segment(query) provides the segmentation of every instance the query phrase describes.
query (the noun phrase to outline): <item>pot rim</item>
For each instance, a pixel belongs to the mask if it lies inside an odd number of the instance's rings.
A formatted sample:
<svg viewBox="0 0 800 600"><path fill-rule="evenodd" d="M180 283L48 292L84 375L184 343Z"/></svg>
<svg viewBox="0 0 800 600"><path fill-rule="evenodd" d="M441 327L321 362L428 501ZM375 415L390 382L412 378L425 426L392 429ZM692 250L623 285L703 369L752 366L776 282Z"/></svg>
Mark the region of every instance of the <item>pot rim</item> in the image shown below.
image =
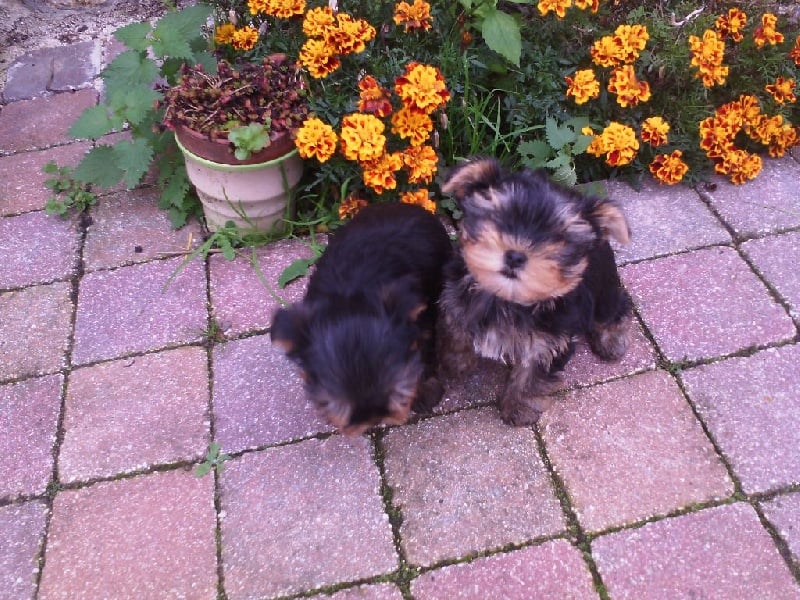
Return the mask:
<svg viewBox="0 0 800 600"><path fill-rule="evenodd" d="M173 137L184 156L211 169L226 172L244 172L262 169L266 167L278 165L298 154L297 148L294 148L288 152L276 158L264 162L234 165L215 162L197 155L186 148L180 141L177 136Z"/></svg>

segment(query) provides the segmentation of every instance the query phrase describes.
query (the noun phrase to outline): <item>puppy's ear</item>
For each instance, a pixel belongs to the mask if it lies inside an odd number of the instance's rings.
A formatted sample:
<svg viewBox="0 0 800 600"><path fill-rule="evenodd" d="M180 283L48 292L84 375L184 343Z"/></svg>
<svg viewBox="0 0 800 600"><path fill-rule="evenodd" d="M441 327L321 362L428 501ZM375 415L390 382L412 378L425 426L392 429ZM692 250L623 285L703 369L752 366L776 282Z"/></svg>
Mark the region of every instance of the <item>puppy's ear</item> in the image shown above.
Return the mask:
<svg viewBox="0 0 800 600"><path fill-rule="evenodd" d="M596 198L589 211L589 219L598 226L603 233L604 239L613 239L624 245L628 245L630 241L630 232L627 220L621 209L614 201L601 199Z"/></svg>
<svg viewBox="0 0 800 600"><path fill-rule="evenodd" d="M388 314L414 323L427 307L422 291L421 284L418 278L412 275L406 275L383 286L380 293L383 305Z"/></svg>
<svg viewBox="0 0 800 600"><path fill-rule="evenodd" d="M309 318L307 310L301 303L284 309L279 309L273 318L270 330L271 343L281 348L290 358L295 358L299 352L308 345L308 324Z"/></svg>
<svg viewBox="0 0 800 600"><path fill-rule="evenodd" d="M442 191L447 194L452 194L458 201L462 201L467 196L472 194L477 190L489 188L497 183L501 176L501 167L497 160L490 158L477 158L469 161L455 168L450 174L442 187Z"/></svg>

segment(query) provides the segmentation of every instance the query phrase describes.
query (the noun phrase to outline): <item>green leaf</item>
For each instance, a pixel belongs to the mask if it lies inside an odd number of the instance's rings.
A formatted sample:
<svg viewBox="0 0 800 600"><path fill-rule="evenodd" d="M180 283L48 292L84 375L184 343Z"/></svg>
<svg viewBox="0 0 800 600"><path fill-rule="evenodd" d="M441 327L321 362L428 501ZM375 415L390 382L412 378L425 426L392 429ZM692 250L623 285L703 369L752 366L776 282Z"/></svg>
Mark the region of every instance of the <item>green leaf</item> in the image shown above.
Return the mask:
<svg viewBox="0 0 800 600"><path fill-rule="evenodd" d="M576 141L573 145L572 150L572 155L575 156L582 154L587 150L593 139L593 136L580 135Z"/></svg>
<svg viewBox="0 0 800 600"><path fill-rule="evenodd" d="M206 475L210 472L214 465L210 462L206 462L198 465L195 470L194 474L198 478L202 477Z"/></svg>
<svg viewBox="0 0 800 600"><path fill-rule="evenodd" d="M524 142L518 145L518 152L527 166L531 168L537 168L543 166L547 160L549 160L553 154L553 150L548 143L542 140L533 140Z"/></svg>
<svg viewBox="0 0 800 600"><path fill-rule="evenodd" d="M568 153L559 153L552 159L548 161L545 165L547 168L555 170L565 166L571 166L572 160Z"/></svg>
<svg viewBox="0 0 800 600"><path fill-rule="evenodd" d="M118 40L123 43L128 47L135 50L144 51L148 48L150 43L147 37L152 29L151 25L145 21L138 23L133 23L116 30L113 35Z"/></svg>
<svg viewBox="0 0 800 600"><path fill-rule="evenodd" d="M283 270L278 279L278 286L282 289L291 282L306 275L316 260L314 257L310 259L298 259L293 262Z"/></svg>
<svg viewBox="0 0 800 600"><path fill-rule="evenodd" d="M108 102L115 114L132 125L137 125L143 123L148 117L152 117L154 113L154 103L162 98L163 95L150 87L145 85L138 85L134 86L129 86L126 91L118 90L108 95Z"/></svg>
<svg viewBox="0 0 800 600"><path fill-rule="evenodd" d="M545 133L547 141L553 149L557 150L561 149L566 145L575 142L577 137L576 133L567 126L559 126L556 120L551 117L547 117L545 127Z"/></svg>
<svg viewBox="0 0 800 600"><path fill-rule="evenodd" d="M79 139L96 139L115 130L121 129L123 125L123 120L119 118L114 118L109 111L109 106L102 105L94 106L85 109L78 118L71 126L68 132L72 137Z"/></svg>
<svg viewBox="0 0 800 600"><path fill-rule="evenodd" d="M574 186L577 182L577 175L574 169L571 165L564 165L555 170L552 174L552 179L556 182L568 186Z"/></svg>
<svg viewBox="0 0 800 600"><path fill-rule="evenodd" d="M106 84L108 94L123 93L135 85L150 85L155 81L159 74L158 68L155 62L149 59L141 51L129 50L118 55L100 74Z"/></svg>
<svg viewBox="0 0 800 600"><path fill-rule="evenodd" d="M205 24L212 11L210 6L200 4L188 7L176 12L169 13L160 19L152 33L152 46L154 54L161 59L168 56L193 60L193 54L190 42L202 35L201 29Z"/></svg>
<svg viewBox="0 0 800 600"><path fill-rule="evenodd" d="M131 189L137 185L148 170L152 161L153 155L152 147L145 141L141 139L136 139L132 141L122 140L113 145L113 153L116 163L124 172L124 182L127 188Z"/></svg>
<svg viewBox="0 0 800 600"><path fill-rule="evenodd" d="M482 35L488 47L502 56L517 67L520 63L521 49L521 36L519 23L510 15L495 9L486 12L481 28Z"/></svg>
<svg viewBox="0 0 800 600"><path fill-rule="evenodd" d="M101 145L90 150L75 169L74 174L75 179L82 182L96 185L104 188L108 188L112 187L121 181L124 175L124 171L116 164L113 148L107 145Z"/></svg>

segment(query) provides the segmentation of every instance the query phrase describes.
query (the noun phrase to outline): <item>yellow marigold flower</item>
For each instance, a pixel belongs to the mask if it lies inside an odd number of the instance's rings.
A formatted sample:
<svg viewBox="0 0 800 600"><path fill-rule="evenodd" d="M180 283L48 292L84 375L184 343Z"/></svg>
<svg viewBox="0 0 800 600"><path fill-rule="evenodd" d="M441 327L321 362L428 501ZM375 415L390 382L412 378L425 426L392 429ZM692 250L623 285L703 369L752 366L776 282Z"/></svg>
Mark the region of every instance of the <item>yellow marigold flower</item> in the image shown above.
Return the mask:
<svg viewBox="0 0 800 600"><path fill-rule="evenodd" d="M795 45L789 53L789 57L793 60L796 65L800 67L800 36L798 36L795 41Z"/></svg>
<svg viewBox="0 0 800 600"><path fill-rule="evenodd" d="M301 157L305 159L315 158L322 163L326 162L335 152L338 139L336 134L332 127L318 118L313 117L306 120L298 130L296 135L295 144Z"/></svg>
<svg viewBox="0 0 800 600"><path fill-rule="evenodd" d="M343 221L353 217L363 208L367 206L368 202L364 199L354 195L355 194L350 194L342 201L338 209L338 213L339 219Z"/></svg>
<svg viewBox="0 0 800 600"><path fill-rule="evenodd" d="M646 44L649 39L649 33L644 25L630 25L624 24L617 27L614 36L615 42L620 48L618 55L623 63L627 64L635 62L638 58L641 51L645 49Z"/></svg>
<svg viewBox="0 0 800 600"><path fill-rule="evenodd" d="M769 145L768 150L769 155L774 158L782 157L788 149L794 146L800 145L800 135L798 135L798 129L789 124L785 124L777 135L774 136Z"/></svg>
<svg viewBox="0 0 800 600"><path fill-rule="evenodd" d="M302 15L305 11L305 0L267 0L267 7L266 14L280 18L289 18L298 15Z"/></svg>
<svg viewBox="0 0 800 600"><path fill-rule="evenodd" d="M414 31L427 31L431 29L432 25L432 17L430 13L430 4L423 0L414 0L412 5L402 1L396 4L393 20L398 25L403 24L405 32Z"/></svg>
<svg viewBox="0 0 800 600"><path fill-rule="evenodd" d="M611 122L591 143L587 152L596 156L606 155L606 163L611 166L623 166L629 164L636 155L639 148L639 144L634 130L626 125L616 122Z"/></svg>
<svg viewBox="0 0 800 600"><path fill-rule="evenodd" d="M234 32L231 44L233 48L239 51L249 51L255 46L258 40L258 30L250 26L244 26Z"/></svg>
<svg viewBox="0 0 800 600"><path fill-rule="evenodd" d="M632 65L624 65L613 70L608 86L608 90L617 95L617 103L622 107L635 106L642 102L647 102L651 96L651 91L648 83L637 79Z"/></svg>
<svg viewBox="0 0 800 600"><path fill-rule="evenodd" d="M366 48L366 43L374 39L376 32L375 28L366 21L362 19L353 19L353 17L344 13L338 13L336 27L331 28L327 33L325 37L325 41L336 53L344 55L363 52Z"/></svg>
<svg viewBox="0 0 800 600"><path fill-rule="evenodd" d="M743 94L739 97L738 101L745 126L756 119L761 113L760 103L756 96Z"/></svg>
<svg viewBox="0 0 800 600"><path fill-rule="evenodd" d="M706 29L702 39L693 35L689 37L689 44L692 55L691 64L699 68L694 77L701 79L704 87L712 87L716 84L724 84L729 71L729 67L721 65L724 57L725 44L716 31Z"/></svg>
<svg viewBox="0 0 800 600"><path fill-rule="evenodd" d="M374 190L377 194L381 194L385 191L395 189L397 185L395 173L401 169L403 165L403 161L402 156L398 153L388 153L382 155L376 159L365 163L361 163L363 171L362 175L364 184Z"/></svg>
<svg viewBox="0 0 800 600"><path fill-rule="evenodd" d="M216 28L214 37L215 43L219 45L226 44L232 44L236 27L231 23L225 23Z"/></svg>
<svg viewBox="0 0 800 600"><path fill-rule="evenodd" d="M299 61L304 66L311 76L318 79L326 77L335 70L338 69L341 63L334 50L322 40L312 39L308 39L301 48L299 54Z"/></svg>
<svg viewBox="0 0 800 600"><path fill-rule="evenodd" d="M408 182L414 184L423 183L427 184L431 182L438 169L438 157L433 147L428 145L408 147L403 154L403 161L408 173Z"/></svg>
<svg viewBox="0 0 800 600"><path fill-rule="evenodd" d="M764 86L766 90L778 104L792 103L796 102L797 98L794 93L794 90L796 86L795 80L792 78L786 79L782 77L778 77L774 84Z"/></svg>
<svg viewBox="0 0 800 600"><path fill-rule="evenodd" d="M404 105L392 115L391 122L392 127L391 131L397 134L403 139L410 138L410 144L413 146L419 146L423 144L428 140L433 129L433 122L428 114L414 110Z"/></svg>
<svg viewBox="0 0 800 600"><path fill-rule="evenodd" d="M715 166L715 170L719 173L728 176L731 182L737 185L743 184L750 180L754 179L760 172L762 168L762 158L756 154L749 153L741 149L736 149L724 156Z"/></svg>
<svg viewBox="0 0 800 600"><path fill-rule="evenodd" d="M661 183L668 185L674 185L681 181L688 170L688 166L682 159L682 151L676 150L669 154L662 154L655 157L649 166L650 173Z"/></svg>
<svg viewBox="0 0 800 600"><path fill-rule="evenodd" d="M590 50L590 54L595 65L603 67L612 67L622 63L618 57L618 48L612 36L604 36L595 41Z"/></svg>
<svg viewBox="0 0 800 600"><path fill-rule="evenodd" d="M263 14L267 14L270 9L270 0L248 0L247 4L250 14L254 15Z"/></svg>
<svg viewBox="0 0 800 600"><path fill-rule="evenodd" d="M597 98L599 95L600 86L598 81L595 77L594 71L590 69L576 70L572 77L567 76L565 77L568 87L566 95L574 98L575 103L579 105L584 103L591 99Z"/></svg>
<svg viewBox="0 0 800 600"><path fill-rule="evenodd" d="M406 67L405 73L395 79L395 91L404 105L410 109L429 114L446 104L450 98L443 75L436 67L415 62L411 62Z"/></svg>
<svg viewBox="0 0 800 600"><path fill-rule="evenodd" d="M574 3L577 9L584 10L590 9L592 13L597 13L599 9L599 4L600 0L574 0Z"/></svg>
<svg viewBox="0 0 800 600"><path fill-rule="evenodd" d="M384 154L386 139L384 135L385 126L377 117L367 114L355 113L343 117L340 135L342 151L345 157L350 160L367 163L378 158Z"/></svg>
<svg viewBox="0 0 800 600"><path fill-rule="evenodd" d="M409 204L415 204L421 206L432 213L436 212L436 202L430 198L428 190L424 188L411 192L404 192L401 196L401 202Z"/></svg>
<svg viewBox="0 0 800 600"><path fill-rule="evenodd" d="M669 124L660 116L655 116L644 120L642 124L641 135L641 140L655 147L663 145L668 142L668 135L670 128Z"/></svg>
<svg viewBox="0 0 800 600"><path fill-rule="evenodd" d="M555 12L558 18L563 19L566 15L566 9L572 5L572 0L540 0L537 6L541 16L546 16L550 11Z"/></svg>
<svg viewBox="0 0 800 600"><path fill-rule="evenodd" d="M747 15L741 10L737 8L731 8L726 15L722 15L718 16L715 22L715 26L720 35L723 39L729 36L735 42L741 42L743 38L741 31L745 26L747 22Z"/></svg>
<svg viewBox="0 0 800 600"><path fill-rule="evenodd" d="M358 106L359 112L374 114L381 118L388 116L392 111L392 106L390 100L390 91L379 85L377 81L370 75L365 75L359 82L360 97Z"/></svg>
<svg viewBox="0 0 800 600"><path fill-rule="evenodd" d="M304 16L302 27L304 33L307 37L314 38L325 38L328 34L336 25L336 21L332 9L328 6L309 9Z"/></svg>
<svg viewBox="0 0 800 600"><path fill-rule="evenodd" d="M761 21L761 25L754 32L754 40L757 47L761 48L768 44L775 45L782 43L784 40L784 35L775 29L777 22L777 17L771 13L763 13Z"/></svg>

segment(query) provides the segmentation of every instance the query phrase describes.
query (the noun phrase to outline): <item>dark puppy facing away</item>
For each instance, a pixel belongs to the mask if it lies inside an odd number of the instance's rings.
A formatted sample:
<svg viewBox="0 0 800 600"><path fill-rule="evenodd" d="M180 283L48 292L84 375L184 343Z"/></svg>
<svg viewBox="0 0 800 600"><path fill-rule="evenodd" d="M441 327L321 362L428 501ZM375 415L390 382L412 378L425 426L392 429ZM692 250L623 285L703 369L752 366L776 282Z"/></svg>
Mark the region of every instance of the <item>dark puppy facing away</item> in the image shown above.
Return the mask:
<svg viewBox="0 0 800 600"><path fill-rule="evenodd" d="M624 214L614 202L580 194L551 182L544 171L505 172L494 159L475 159L454 170L442 189L454 195L464 213L459 227L460 252L445 271L445 285L440 302L442 317L440 358L446 371L460 373L472 368L478 355L511 364L510 378L498 402L504 421L518 426L534 423L553 400L545 396L549 387L573 353L577 336L585 336L593 352L605 360L618 360L625 354L631 315L630 299L622 288L609 238L627 244L630 232Z"/></svg>
<svg viewBox="0 0 800 600"><path fill-rule="evenodd" d="M365 207L349 222L334 233L311 278L304 301L276 312L271 329L271 337L301 369L308 395L323 416L345 434L356 435L377 424L401 424L406 422L412 409L418 412L428 411L440 400L443 390L435 376L435 328L437 317L437 302L442 286L442 269L452 255L452 245L440 220L420 207L406 204L384 204Z"/></svg>

